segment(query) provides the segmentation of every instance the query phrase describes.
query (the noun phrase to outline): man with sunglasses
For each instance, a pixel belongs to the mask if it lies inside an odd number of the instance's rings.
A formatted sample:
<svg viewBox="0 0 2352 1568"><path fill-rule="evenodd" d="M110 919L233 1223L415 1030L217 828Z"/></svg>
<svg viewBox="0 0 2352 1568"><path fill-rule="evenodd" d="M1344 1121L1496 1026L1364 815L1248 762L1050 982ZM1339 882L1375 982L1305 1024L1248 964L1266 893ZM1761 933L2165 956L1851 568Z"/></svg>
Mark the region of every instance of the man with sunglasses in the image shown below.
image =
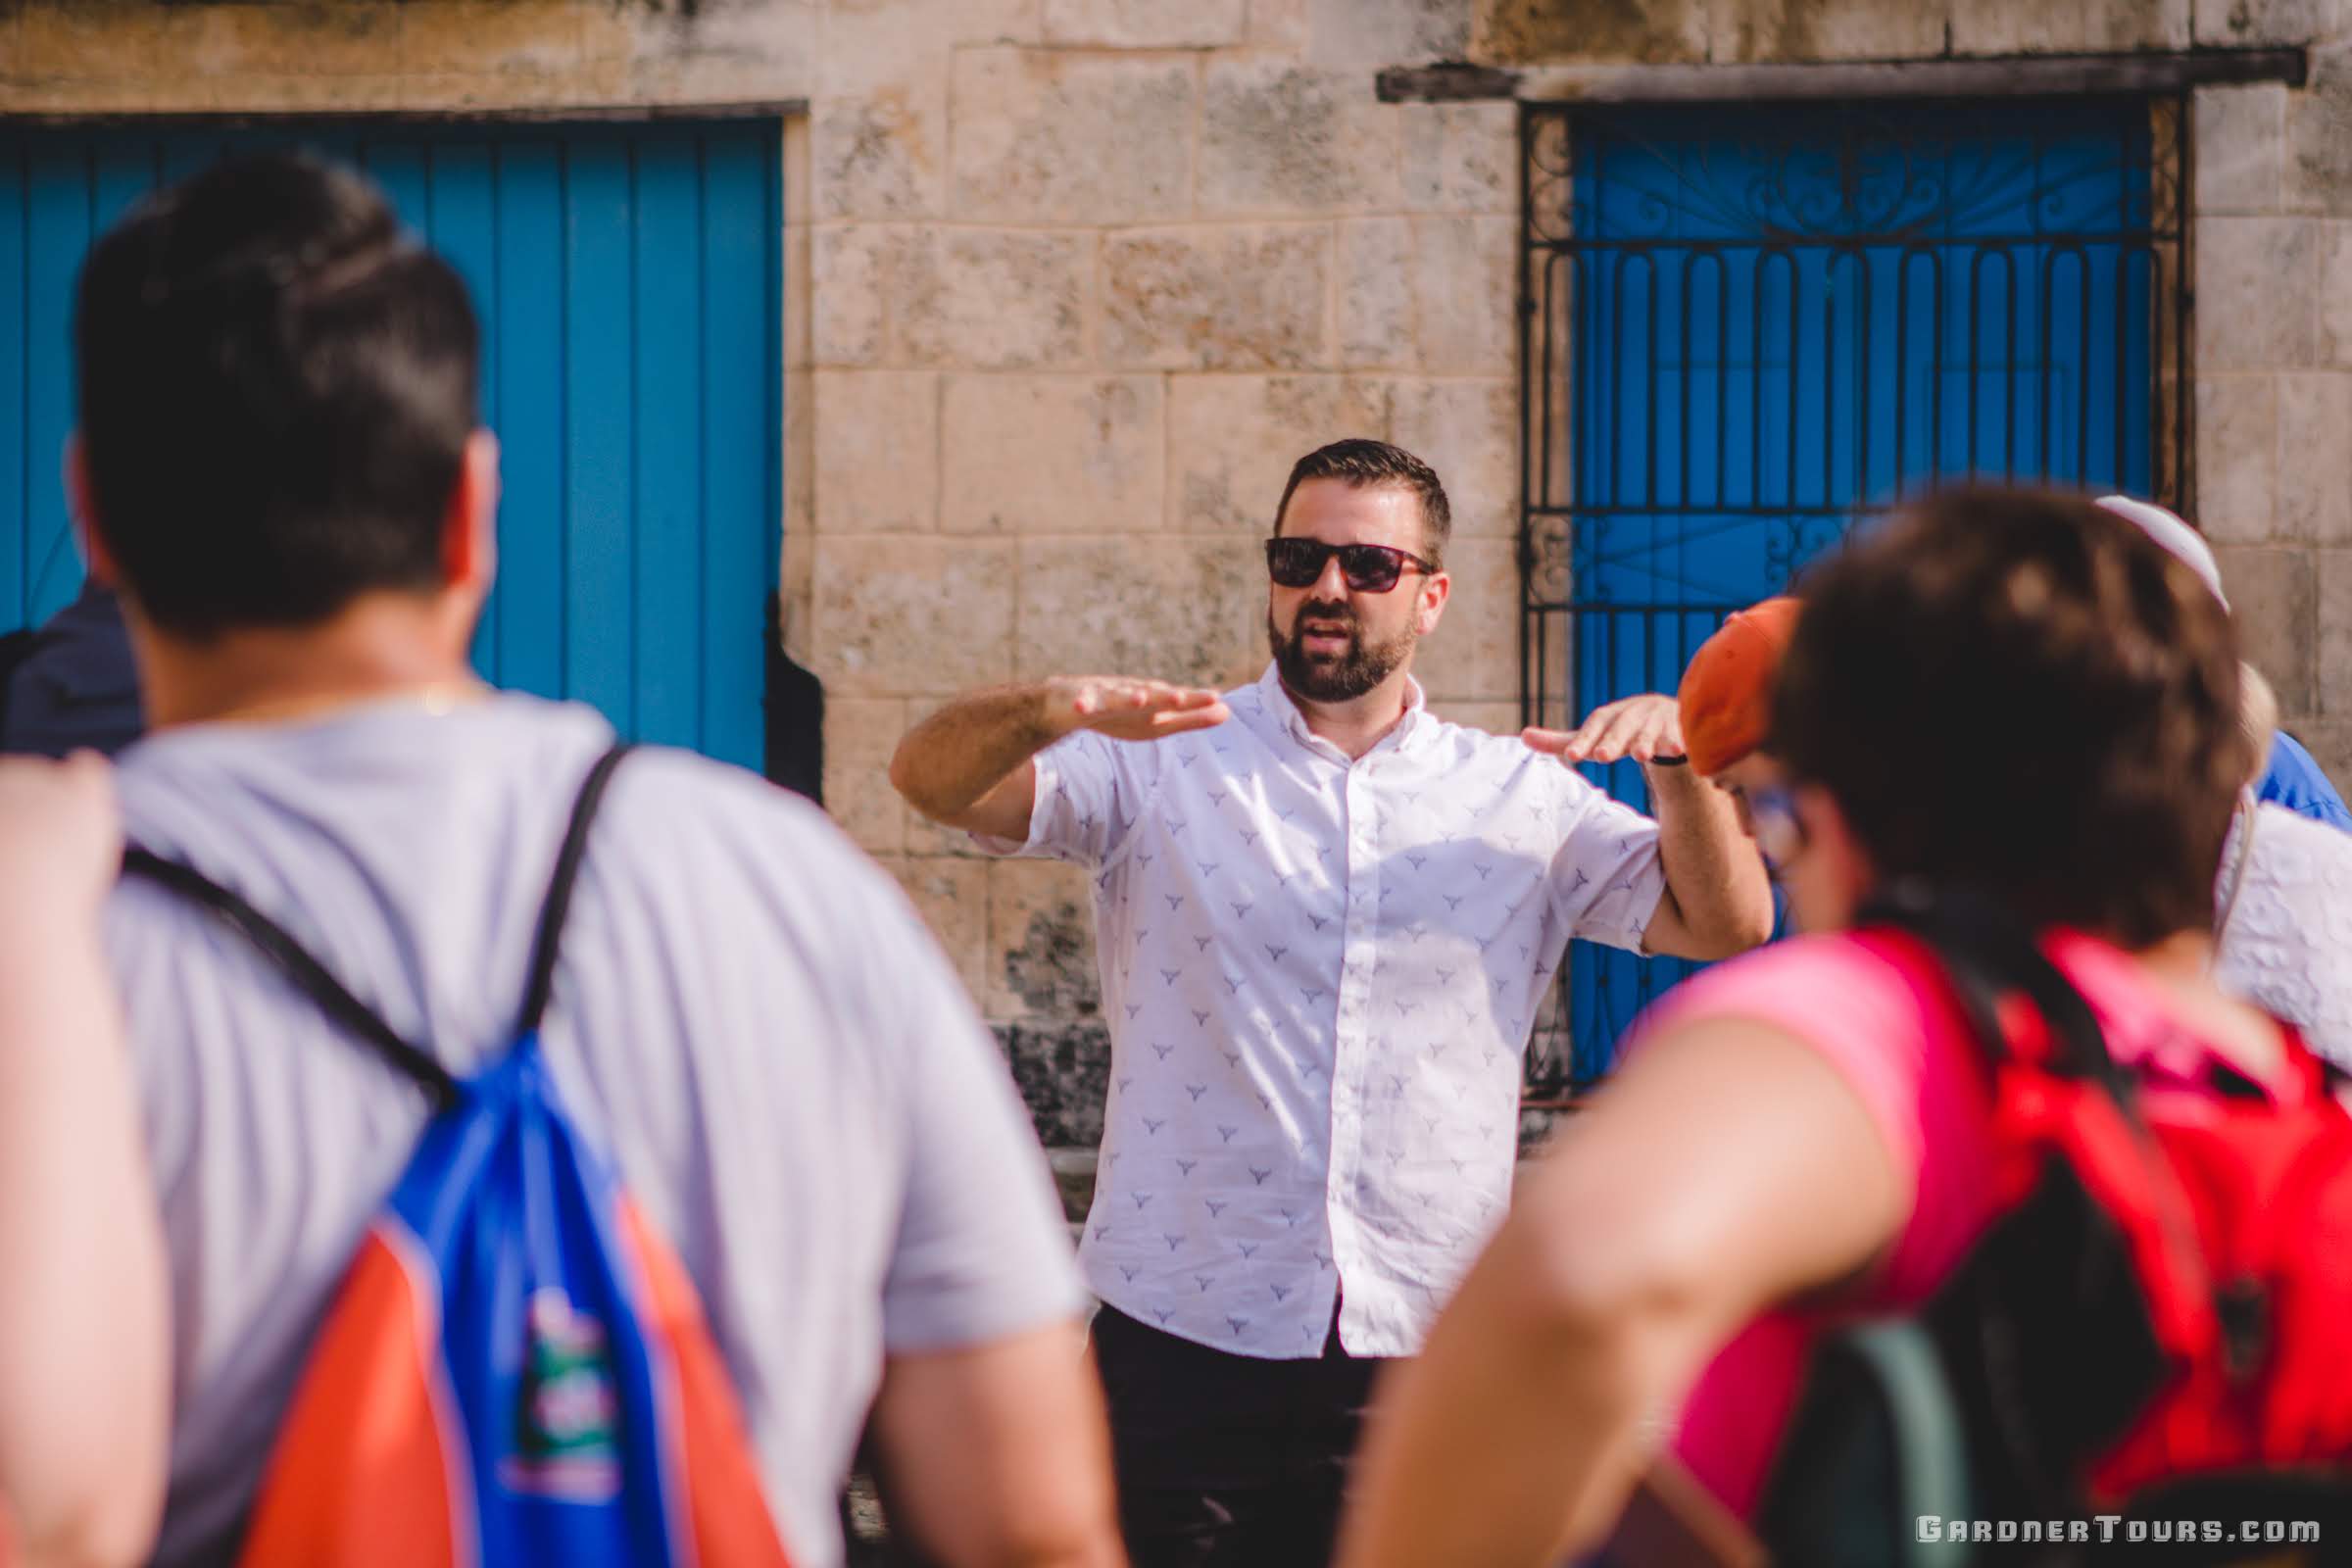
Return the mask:
<svg viewBox="0 0 2352 1568"><path fill-rule="evenodd" d="M1259 681L1224 695L1137 678L1063 678L974 693L948 705L902 742L891 777L915 808L1004 853L1054 856L1092 870L1113 1065L1098 1189L1081 1246L1089 1283L1105 1304L1095 1322L1129 1549L1139 1565L1325 1562L1361 1408L1379 1358L1408 1355L1507 1202L1516 1153L1520 1059L1532 1021L1572 935L1644 951L1716 957L1761 941L1772 919L1763 870L1724 797L1683 766L1673 699L1650 695L1595 712L1578 732L1499 739L1432 716L1409 668L1447 605L1448 502L1434 470L1388 443L1349 439L1311 452L1294 467L1268 541L1270 667ZM1646 761L1659 822L1609 800L1558 760Z"/></svg>

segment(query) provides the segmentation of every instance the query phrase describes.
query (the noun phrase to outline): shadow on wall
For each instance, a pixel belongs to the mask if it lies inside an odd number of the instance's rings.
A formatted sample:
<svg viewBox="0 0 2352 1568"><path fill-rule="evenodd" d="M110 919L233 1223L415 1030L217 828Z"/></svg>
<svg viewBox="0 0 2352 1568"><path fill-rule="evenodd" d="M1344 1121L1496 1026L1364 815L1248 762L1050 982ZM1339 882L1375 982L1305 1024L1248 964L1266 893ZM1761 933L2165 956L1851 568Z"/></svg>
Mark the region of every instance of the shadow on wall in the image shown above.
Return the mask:
<svg viewBox="0 0 2352 1568"><path fill-rule="evenodd" d="M1101 1139L1109 1079L1110 1047L1088 932L1094 915L1072 900L1032 912L1021 945L1004 956L1004 981L1036 1022L998 1023L996 1030L1042 1143L1051 1148L1097 1145Z"/></svg>
<svg viewBox="0 0 2352 1568"><path fill-rule="evenodd" d="M780 596L770 592L766 602L763 646L764 775L768 780L821 805L824 694L817 677L783 653Z"/></svg>

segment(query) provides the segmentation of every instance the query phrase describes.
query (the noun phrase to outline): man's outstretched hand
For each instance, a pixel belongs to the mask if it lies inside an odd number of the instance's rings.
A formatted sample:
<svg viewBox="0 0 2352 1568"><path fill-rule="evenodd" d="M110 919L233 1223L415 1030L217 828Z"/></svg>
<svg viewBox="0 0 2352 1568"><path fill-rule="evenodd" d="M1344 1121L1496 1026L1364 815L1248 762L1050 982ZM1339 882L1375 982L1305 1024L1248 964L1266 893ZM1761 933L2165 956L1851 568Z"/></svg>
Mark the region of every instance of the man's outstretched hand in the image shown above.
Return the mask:
<svg viewBox="0 0 2352 1568"><path fill-rule="evenodd" d="M1056 677L1045 684L1050 721L1058 733L1084 728L1125 741L1148 741L1214 726L1229 717L1229 710L1215 691L1151 679L1108 676Z"/></svg>
<svg viewBox="0 0 2352 1568"><path fill-rule="evenodd" d="M1035 756L1063 737L1086 728L1124 742L1152 741L1223 723L1230 712L1215 691L1149 679L1112 676L1060 676L978 690L950 701L903 737L890 767L890 781L913 808L931 820L994 838L1025 840L1035 797Z"/></svg>
<svg viewBox="0 0 2352 1568"><path fill-rule="evenodd" d="M1630 697L1594 709L1575 730L1563 731L1533 727L1523 730L1522 739L1532 749L1558 757L1565 762L1608 763L1630 758L1644 763L1665 759L1682 760L1686 754L1677 699L1653 692Z"/></svg>

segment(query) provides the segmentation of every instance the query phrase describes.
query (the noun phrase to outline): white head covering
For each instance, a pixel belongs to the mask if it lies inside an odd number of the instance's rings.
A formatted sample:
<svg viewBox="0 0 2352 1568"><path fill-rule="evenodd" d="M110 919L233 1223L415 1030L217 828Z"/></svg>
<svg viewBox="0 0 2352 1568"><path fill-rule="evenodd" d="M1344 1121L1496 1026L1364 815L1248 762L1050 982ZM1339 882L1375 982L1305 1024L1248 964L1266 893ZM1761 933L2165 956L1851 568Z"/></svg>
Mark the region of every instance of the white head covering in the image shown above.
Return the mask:
<svg viewBox="0 0 2352 1568"><path fill-rule="evenodd" d="M2190 568L2205 584L2226 611L2230 608L2215 556L2201 534L2173 513L2155 504L2119 495L2100 498L2095 505L2135 524L2162 548Z"/></svg>

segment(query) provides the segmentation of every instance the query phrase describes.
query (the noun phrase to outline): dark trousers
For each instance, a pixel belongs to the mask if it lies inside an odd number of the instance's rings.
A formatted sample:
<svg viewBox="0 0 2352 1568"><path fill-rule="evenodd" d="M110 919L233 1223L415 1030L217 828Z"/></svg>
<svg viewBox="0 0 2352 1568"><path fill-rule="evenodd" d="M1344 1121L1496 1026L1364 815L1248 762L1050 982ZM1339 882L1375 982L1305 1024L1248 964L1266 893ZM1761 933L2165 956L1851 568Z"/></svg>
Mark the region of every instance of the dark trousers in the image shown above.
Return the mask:
<svg viewBox="0 0 2352 1568"><path fill-rule="evenodd" d="M1350 1357L1341 1348L1335 1328L1319 1359L1272 1360L1227 1353L1158 1331L1106 1306L1094 1318L1094 1346L1107 1397L1122 1528L1134 1568L1319 1568L1330 1561L1349 1463L1379 1360Z"/></svg>

